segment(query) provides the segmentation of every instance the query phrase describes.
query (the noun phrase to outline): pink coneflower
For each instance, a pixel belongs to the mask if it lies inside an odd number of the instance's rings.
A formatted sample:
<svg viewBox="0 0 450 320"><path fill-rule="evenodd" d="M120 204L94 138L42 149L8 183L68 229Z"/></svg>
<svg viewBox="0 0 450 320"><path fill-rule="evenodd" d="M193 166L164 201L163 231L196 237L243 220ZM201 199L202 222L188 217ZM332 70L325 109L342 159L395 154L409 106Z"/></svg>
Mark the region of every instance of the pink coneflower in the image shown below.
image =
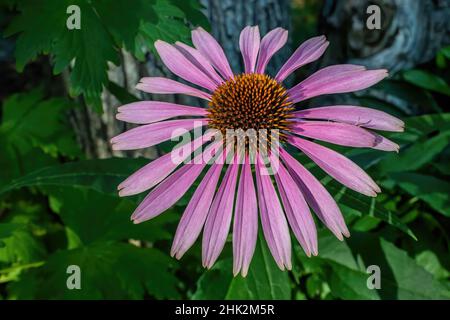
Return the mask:
<svg viewBox="0 0 450 320"><path fill-rule="evenodd" d="M263 149L257 148L255 154L249 153L250 143L244 144L244 149L236 152L231 164L208 161L215 156L224 157L229 148L221 148L227 143L212 138L214 134L208 133L153 161L136 172L118 186L120 196L133 195L153 188L131 216L135 224L151 219L172 206L185 194L207 167L206 173L199 183L180 220L170 254L179 259L192 245L203 230L202 252L203 264L208 269L214 264L223 248L233 219L233 242L234 274L246 275L255 249L258 230L258 210L263 232L269 248L280 269L291 269L291 241L289 225L307 255L317 255L318 249L315 224L309 208L313 209L318 218L341 240L350 233L335 201L318 180L285 150L284 146L289 144L299 149L328 174L347 187L368 196L375 196L380 190L376 183L357 165L337 152L311 141L320 140L345 146L372 148L387 151L398 151L398 145L370 130L403 131L403 122L381 111L357 106L331 106L295 111L295 104L320 95L357 91L372 86L387 76L387 70L367 70L362 66L348 64L325 67L288 90L282 82L298 68L319 58L328 46L325 36L315 37L303 43L293 54L274 77L264 74L267 65L272 56L286 43L288 31L277 27L261 39L257 26L243 28L239 43L246 71L241 74L234 74L220 45L210 34L200 27L192 32L193 47L178 42L173 45L162 41L156 41L155 46L162 60L170 71L198 87L159 77L144 77L136 88L149 93L160 94L184 94L208 100L208 109L156 101L142 101L120 107L117 119L143 125L116 136L111 140L114 150L126 150L150 147L190 130L204 126L224 133L228 129L280 131L279 163L276 172L272 176L262 158ZM205 144L207 150L194 156L194 161L182 164L192 151ZM175 154L185 154L177 161L173 161Z"/></svg>

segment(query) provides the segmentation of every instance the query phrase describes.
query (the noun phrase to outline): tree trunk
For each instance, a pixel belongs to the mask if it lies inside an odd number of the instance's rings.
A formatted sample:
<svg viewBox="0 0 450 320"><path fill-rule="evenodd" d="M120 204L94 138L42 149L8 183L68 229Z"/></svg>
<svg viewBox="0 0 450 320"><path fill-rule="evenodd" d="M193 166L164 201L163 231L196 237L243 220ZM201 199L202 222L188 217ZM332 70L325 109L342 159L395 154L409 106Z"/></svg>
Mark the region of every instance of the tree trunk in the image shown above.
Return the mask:
<svg viewBox="0 0 450 320"><path fill-rule="evenodd" d="M445 45L450 43L450 2L446 0L376 0L349 0L345 1L325 0L320 19L320 28L328 37L330 41L330 48L323 62L327 64L346 61L352 63L365 65L370 68L387 68L391 73L410 68L433 59L440 48ZM365 12L370 4L377 4L381 10L381 30L371 30L366 27L366 21L369 15Z"/></svg>
<svg viewBox="0 0 450 320"><path fill-rule="evenodd" d="M320 63L321 67L338 63L350 63L363 65L369 68L386 68L392 77L398 71L409 69L433 59L439 49L450 43L450 2L446 0L351 0L345 1L325 0L319 20L320 33L327 35L330 42L330 46ZM385 101L407 114L415 114L420 113L423 106L418 103L411 103L391 93L373 88L355 94L369 96ZM311 106L333 104L353 104L359 102L350 94L337 95L324 96L312 101ZM366 22L370 14L366 13L368 6L373 4L378 5L381 13L381 28L372 30L366 27Z"/></svg>

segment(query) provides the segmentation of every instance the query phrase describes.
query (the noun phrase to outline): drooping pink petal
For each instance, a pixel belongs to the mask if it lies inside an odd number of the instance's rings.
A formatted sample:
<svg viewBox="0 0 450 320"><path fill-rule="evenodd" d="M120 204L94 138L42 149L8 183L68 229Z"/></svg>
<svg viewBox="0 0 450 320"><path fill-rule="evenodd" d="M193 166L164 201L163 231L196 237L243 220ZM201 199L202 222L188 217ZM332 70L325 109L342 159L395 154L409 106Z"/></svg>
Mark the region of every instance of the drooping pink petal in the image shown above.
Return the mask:
<svg viewBox="0 0 450 320"><path fill-rule="evenodd" d="M162 182L148 194L135 211L132 216L133 223L139 223L153 218L165 211L177 202L187 191L197 178L206 165L203 163L201 164L186 164L172 174Z"/></svg>
<svg viewBox="0 0 450 320"><path fill-rule="evenodd" d="M345 65L335 65L321 69L294 87L288 90L288 94L292 102L294 103L314 97L319 95L351 92L365 89L377 83L388 75L387 70L383 69L371 70L358 69L359 66Z"/></svg>
<svg viewBox="0 0 450 320"><path fill-rule="evenodd" d="M318 59L325 51L329 44L326 40L325 36L318 36L310 39L301 44L298 48L293 54L280 69L278 73L275 78L276 80L281 82L286 78L293 72L302 66L314 61Z"/></svg>
<svg viewBox="0 0 450 320"><path fill-rule="evenodd" d="M207 112L205 108L194 107L159 101L140 101L124 105L118 108L118 113L115 117L119 120L139 124L147 124L164 120L175 117L184 116L205 116Z"/></svg>
<svg viewBox="0 0 450 320"><path fill-rule="evenodd" d="M213 80L205 74L185 57L176 47L166 42L159 40L157 40L154 45L163 62L170 71L182 78L197 85L210 90L210 91L214 91L217 87Z"/></svg>
<svg viewBox="0 0 450 320"><path fill-rule="evenodd" d="M187 45L181 42L176 42L175 44L178 50L192 63L199 69L204 73L210 77L218 86L224 81L217 73L213 67L210 63L198 50Z"/></svg>
<svg viewBox="0 0 450 320"><path fill-rule="evenodd" d="M358 166L353 162L344 156L332 150L318 144L293 136L288 137L288 142L298 148L310 158L320 167L331 176L338 181L349 188L365 195L375 197L380 190L376 183Z"/></svg>
<svg viewBox="0 0 450 320"><path fill-rule="evenodd" d="M281 270L287 269L291 270L291 244L288 225L279 200L267 169L260 158L256 162L256 178L258 193L258 201L260 212L263 232L269 248L277 264Z"/></svg>
<svg viewBox="0 0 450 320"><path fill-rule="evenodd" d="M375 135L376 139L375 146L372 148L384 151L390 151L399 152L400 147L399 146L399 145L388 139L376 133L371 133Z"/></svg>
<svg viewBox="0 0 450 320"><path fill-rule="evenodd" d="M287 152L283 149L280 149L280 156L297 184L306 200L309 205L320 219L335 235L339 240L343 240L342 233L348 238L350 235L342 215L334 199L319 181L305 168Z"/></svg>
<svg viewBox="0 0 450 320"><path fill-rule="evenodd" d="M288 31L282 28L275 28L266 34L263 38L261 42L259 55L255 73L263 74L268 63L274 54L280 49L284 46L287 41L288 37Z"/></svg>
<svg viewBox="0 0 450 320"><path fill-rule="evenodd" d="M183 94L198 97L207 100L211 100L211 96L210 94L200 90L192 87L173 80L161 77L145 77L140 80L141 82L135 86L137 89L148 93L159 94Z"/></svg>
<svg viewBox="0 0 450 320"><path fill-rule="evenodd" d="M344 123L317 121L300 121L293 124L291 128L293 132L299 135L332 143L345 146L360 147L376 147L376 135L360 127Z"/></svg>
<svg viewBox="0 0 450 320"><path fill-rule="evenodd" d="M203 266L210 269L220 254L225 244L231 222L235 193L236 183L239 165L233 162L229 166L211 205L205 225L202 244L202 256Z"/></svg>
<svg viewBox="0 0 450 320"><path fill-rule="evenodd" d="M196 156L192 163L186 164L173 173L164 180L151 191L138 206L132 215L131 219L136 223L140 223L153 218L157 216L175 204L188 190L203 170L209 160L210 151L221 147L222 142L220 140L209 145L203 153Z"/></svg>
<svg viewBox="0 0 450 320"><path fill-rule="evenodd" d="M198 237L203 227L214 196L217 184L219 179L223 164L214 163L208 171L197 188L183 214L180 220L175 236L171 250L171 256L175 256L179 260L184 254L193 244Z"/></svg>
<svg viewBox="0 0 450 320"><path fill-rule="evenodd" d="M207 32L202 28L200 27L192 31L192 39L193 43L203 56L208 59L210 63L214 66L225 79L229 79L233 77L233 73L230 66L225 54L222 48L216 40Z"/></svg>
<svg viewBox="0 0 450 320"><path fill-rule="evenodd" d="M294 115L299 118L314 119L320 119L341 122L355 125L377 130L392 131L402 132L404 129L404 122L399 119L388 114L382 111L364 107L345 105L339 105L335 106L330 106L307 109L295 112Z"/></svg>
<svg viewBox="0 0 450 320"><path fill-rule="evenodd" d="M121 183L118 187L119 192L119 196L128 196L137 194L147 190L155 186L170 174L175 168L189 157L193 151L211 139L214 134L208 133L194 140L190 143L181 146L151 162L138 170Z"/></svg>
<svg viewBox="0 0 450 320"><path fill-rule="evenodd" d="M317 236L316 228L308 206L299 188L284 166L280 163L275 177L280 195L282 200L288 221L296 237L307 255L308 257L312 254L317 255L318 251Z"/></svg>
<svg viewBox="0 0 450 320"><path fill-rule="evenodd" d="M242 54L246 73L252 73L254 72L257 59L260 45L260 35L258 26L246 26L241 32L239 42L240 50Z"/></svg>
<svg viewBox="0 0 450 320"><path fill-rule="evenodd" d="M237 192L236 206L235 210L233 230L233 272L235 276L240 272L244 278L247 274L250 263L253 256L257 240L258 218L258 211L255 188L251 171L251 168L248 155L246 155L242 169Z"/></svg>
<svg viewBox="0 0 450 320"><path fill-rule="evenodd" d="M172 120L144 125L129 130L112 138L111 142L113 150L131 150L150 147L172 138L178 137L197 127L205 125L208 120L200 118L198 119L192 119Z"/></svg>

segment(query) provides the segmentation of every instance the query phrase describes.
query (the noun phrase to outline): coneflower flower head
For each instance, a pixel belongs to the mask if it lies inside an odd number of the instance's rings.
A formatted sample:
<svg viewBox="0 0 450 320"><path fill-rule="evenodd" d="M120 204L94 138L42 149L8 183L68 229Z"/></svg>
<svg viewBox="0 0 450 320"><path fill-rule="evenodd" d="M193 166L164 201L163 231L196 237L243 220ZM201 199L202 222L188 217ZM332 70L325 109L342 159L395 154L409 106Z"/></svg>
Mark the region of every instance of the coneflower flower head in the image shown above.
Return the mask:
<svg viewBox="0 0 450 320"><path fill-rule="evenodd" d="M126 150L150 147L172 138L184 136L191 130L207 129L191 141L177 146L170 152L144 166L118 186L120 196L132 195L152 189L132 215L132 221L139 223L159 215L172 206L198 181L197 186L180 220L170 253L179 260L192 245L203 231L202 248L203 266L210 268L218 258L224 246L231 227L233 231L233 273L246 275L255 249L259 222L271 253L280 269L291 269L291 240L289 227L308 256L318 254L317 233L310 207L322 223L341 240L350 234L337 204L321 183L285 149L286 145L292 145L302 152L332 177L347 187L368 196L375 196L380 190L376 183L358 166L348 158L313 141L318 140L345 146L372 148L387 151L398 151L398 145L371 130L403 131L404 122L383 112L365 107L345 105L322 107L302 110L297 104L307 99L321 95L350 92L368 88L387 76L387 70L367 70L362 66L347 64L329 66L318 71L290 89L282 82L298 68L319 58L329 45L324 36L309 39L300 46L273 77L264 73L271 58L287 41L287 30L275 28L260 39L258 26L243 28L239 43L246 69L240 73L233 73L222 48L210 34L200 27L192 32L193 47L178 42L174 44L157 41L155 46L162 60L171 72L195 86L160 77L144 77L136 88L149 93L160 94L183 94L205 99L208 104L207 108L156 101L145 101L128 104L118 109L117 119L141 125L111 139L113 150Z"/></svg>

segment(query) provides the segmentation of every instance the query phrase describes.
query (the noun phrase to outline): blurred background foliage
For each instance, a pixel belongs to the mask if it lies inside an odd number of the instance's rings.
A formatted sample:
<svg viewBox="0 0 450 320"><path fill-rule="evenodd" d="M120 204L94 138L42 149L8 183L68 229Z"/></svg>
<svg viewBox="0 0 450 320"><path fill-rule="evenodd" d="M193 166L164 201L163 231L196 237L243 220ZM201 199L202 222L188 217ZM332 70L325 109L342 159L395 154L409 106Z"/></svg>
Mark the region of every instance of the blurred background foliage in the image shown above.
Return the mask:
<svg viewBox="0 0 450 320"><path fill-rule="evenodd" d="M157 39L190 42L190 28L202 26L219 34L221 19L214 11L216 1L138 0L9 0L2 2L0 22L4 37L0 44L1 95L0 134L0 299L264 299L450 299L450 263L448 230L450 226L450 107L450 46L441 45L428 61L391 73L391 77L371 90L343 96L350 101L389 112L405 120L406 132L387 135L402 146L399 155L374 150L337 148L366 169L382 187L383 192L374 199L354 193L329 178L300 153L296 155L326 186L338 202L352 233L351 239L341 243L319 224L319 257L307 258L296 242L293 248L293 270L287 273L278 270L261 236L247 278L233 277L231 245L227 244L219 262L208 272L201 267L201 251L199 241L179 262L168 255L177 223L189 198L189 193L175 206L157 218L139 225L133 225L128 218L142 196L120 199L115 187L131 173L149 161L135 153L124 157L100 156L85 146L77 121L91 121L84 131L102 128L105 135L97 138L107 144L113 133L109 129L116 106L138 99L136 92L121 84L110 71L117 66L126 66L130 59L150 74L159 61L152 44ZM332 1L291 1L268 1L285 9L290 20L283 23L290 29L290 45L294 48L302 41L324 29L321 18ZM68 4L79 4L82 14L82 29L75 32L65 28ZM82 272L82 290L68 290L66 285L68 265L79 265ZM369 290L366 285L367 276L366 267L377 264L381 269L381 290ZM297 72L295 82L319 66L313 65ZM166 152L172 146L167 143L154 150L150 157ZM256 6L259 0L247 2ZM98 116L103 122L92 122ZM88 120L79 115L91 116Z"/></svg>

